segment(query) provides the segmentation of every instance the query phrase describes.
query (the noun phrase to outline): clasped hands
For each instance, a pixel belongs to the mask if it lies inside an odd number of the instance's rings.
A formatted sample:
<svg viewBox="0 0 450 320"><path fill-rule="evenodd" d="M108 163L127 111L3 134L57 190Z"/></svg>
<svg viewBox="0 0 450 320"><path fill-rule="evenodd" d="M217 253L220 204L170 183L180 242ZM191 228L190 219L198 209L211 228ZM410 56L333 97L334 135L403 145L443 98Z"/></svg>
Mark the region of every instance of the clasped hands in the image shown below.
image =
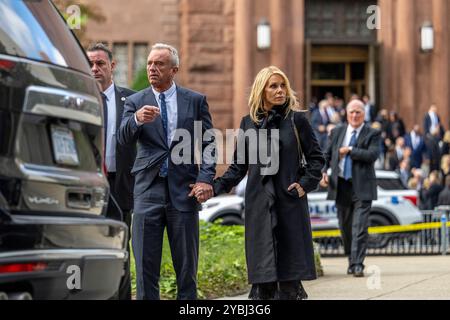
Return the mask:
<svg viewBox="0 0 450 320"><path fill-rule="evenodd" d="M189 187L192 188L191 192L189 193L189 197L191 197L195 196L198 202L202 203L213 197L214 193L212 185L211 185L207 183L200 182L198 182L194 184L190 184Z"/></svg>

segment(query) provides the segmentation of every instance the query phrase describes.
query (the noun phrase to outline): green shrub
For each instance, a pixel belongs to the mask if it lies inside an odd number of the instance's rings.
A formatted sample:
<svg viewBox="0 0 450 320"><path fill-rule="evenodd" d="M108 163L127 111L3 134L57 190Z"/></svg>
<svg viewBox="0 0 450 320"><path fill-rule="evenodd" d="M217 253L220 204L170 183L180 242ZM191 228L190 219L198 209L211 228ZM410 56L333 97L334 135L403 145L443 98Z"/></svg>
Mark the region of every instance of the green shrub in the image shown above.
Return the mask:
<svg viewBox="0 0 450 320"><path fill-rule="evenodd" d="M250 288L248 284L247 277L244 240L244 226L222 226L219 221L215 223L207 223L200 220L200 242L198 276L198 297L201 299L213 299L218 297L238 295L247 292ZM176 299L176 279L172 264L170 249L168 242L167 235L165 235L161 267L160 290L162 299ZM318 276L323 274L317 247L315 245L315 260ZM134 257L132 257L131 264L133 295L135 292L135 274Z"/></svg>
<svg viewBox="0 0 450 320"><path fill-rule="evenodd" d="M149 85L149 83L147 75L147 71L145 67L139 70L134 78L133 83L131 88L136 91L139 91L148 87Z"/></svg>

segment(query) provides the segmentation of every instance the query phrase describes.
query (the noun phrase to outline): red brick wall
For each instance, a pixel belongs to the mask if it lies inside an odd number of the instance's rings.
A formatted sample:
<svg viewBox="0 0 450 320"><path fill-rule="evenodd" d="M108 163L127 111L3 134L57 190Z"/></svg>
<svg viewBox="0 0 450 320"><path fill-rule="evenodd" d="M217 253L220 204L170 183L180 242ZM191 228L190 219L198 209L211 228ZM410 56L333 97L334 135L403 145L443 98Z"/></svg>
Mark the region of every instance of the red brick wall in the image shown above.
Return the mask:
<svg viewBox="0 0 450 320"><path fill-rule="evenodd" d="M232 112L233 94L232 90L233 68L234 0L181 0L180 8L181 12L181 23L180 27L181 39L181 65L179 79L183 85L206 95L208 100L215 127L221 129L232 128Z"/></svg>

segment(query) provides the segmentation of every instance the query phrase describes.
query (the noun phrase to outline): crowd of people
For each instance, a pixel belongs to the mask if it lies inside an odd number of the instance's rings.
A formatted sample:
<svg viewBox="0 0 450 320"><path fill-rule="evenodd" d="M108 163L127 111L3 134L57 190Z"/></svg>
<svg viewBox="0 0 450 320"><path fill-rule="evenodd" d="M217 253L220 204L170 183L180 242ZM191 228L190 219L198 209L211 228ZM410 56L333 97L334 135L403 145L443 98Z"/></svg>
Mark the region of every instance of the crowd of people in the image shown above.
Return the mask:
<svg viewBox="0 0 450 320"><path fill-rule="evenodd" d="M353 93L350 100L358 99L363 102L365 110L365 121L373 128L381 131L380 154L375 164L375 168L379 170L397 171L404 186L408 188L417 190L419 195L418 205L421 210L431 210L440 205L450 205L450 130L445 131L444 126L440 119L436 105L431 105L428 111L424 116L422 125L414 124L409 131L397 112L383 108L377 111L368 94L361 97ZM346 112L343 99L336 97L331 93L327 93L322 101L310 104L311 123L322 150L326 150L329 135L332 129L346 122Z"/></svg>

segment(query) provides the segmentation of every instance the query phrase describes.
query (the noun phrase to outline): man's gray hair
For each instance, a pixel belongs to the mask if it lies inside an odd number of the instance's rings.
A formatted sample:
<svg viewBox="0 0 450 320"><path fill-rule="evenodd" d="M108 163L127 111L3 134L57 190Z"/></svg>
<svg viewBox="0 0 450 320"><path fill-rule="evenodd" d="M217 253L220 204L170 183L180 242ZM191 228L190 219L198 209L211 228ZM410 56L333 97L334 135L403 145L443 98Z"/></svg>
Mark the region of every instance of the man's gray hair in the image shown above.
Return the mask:
<svg viewBox="0 0 450 320"><path fill-rule="evenodd" d="M364 112L365 112L364 104L361 100L357 99L353 100L352 100L347 104L346 109L347 111L351 106L355 106L359 108Z"/></svg>
<svg viewBox="0 0 450 320"><path fill-rule="evenodd" d="M151 50L160 50L165 49L169 51L171 55L171 58L173 66L179 67L180 62L179 59L178 51L174 47L167 44L161 43L157 43L152 46Z"/></svg>

